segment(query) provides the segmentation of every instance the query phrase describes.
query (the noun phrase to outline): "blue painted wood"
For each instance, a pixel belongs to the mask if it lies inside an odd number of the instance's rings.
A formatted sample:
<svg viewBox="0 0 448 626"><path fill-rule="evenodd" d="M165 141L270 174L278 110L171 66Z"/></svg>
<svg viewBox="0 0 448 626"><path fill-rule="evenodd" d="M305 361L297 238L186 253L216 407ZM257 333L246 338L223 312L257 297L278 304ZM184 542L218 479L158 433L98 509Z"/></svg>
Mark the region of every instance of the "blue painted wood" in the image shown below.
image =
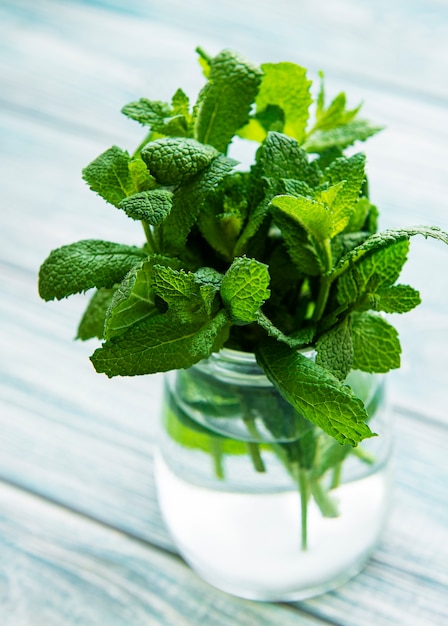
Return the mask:
<svg viewBox="0 0 448 626"><path fill-rule="evenodd" d="M382 212L382 227L431 222L448 228L446 147L448 130L446 66L448 61L446 3L422 0L360 3L350 0L305 0L301 2L260 0L255 11L252 3L167 0L163 3L136 1L73 2L5 0L0 4L0 169L2 176L0 255L0 478L66 506L66 512L1 486L3 538L0 566L0 616L7 626L32 626L34 614L44 623L121 623L128 618L137 623L222 623L250 623L279 623L272 606L253 613L237 613L241 605L201 584L176 560L126 539L104 557L115 534L68 511L74 510L169 551L174 549L158 512L152 475L152 445L161 392L161 378L109 380L94 373L87 359L96 343L71 343L86 298L44 304L36 294L37 268L50 249L77 239L96 237L139 244L143 237L137 226L88 190L80 176L81 168L112 143L131 150L141 141L141 129L118 113L124 102L143 96L168 99L180 84L194 97L203 80L194 62L194 47L199 43L212 52L229 45L258 61L293 60L309 67L314 76L321 67L326 70L329 93L345 88L353 105L365 99L365 114L389 127L366 146L373 197ZM389 377L397 413L397 500L386 537L365 572L341 590L299 605L322 620L344 625L443 624L448 621L446 600L448 512L446 505L448 370L448 302L447 251L441 244L416 240L403 279L421 289L425 305L397 321L404 345L403 368ZM69 563L55 594L48 592L68 558ZM141 589L160 575L162 582L148 595ZM205 609L214 604L220 609L206 622ZM113 584L107 576L106 568L117 572ZM81 562L75 557L78 550L87 557ZM296 624L304 616L292 612ZM111 618L109 603L118 610ZM80 549L80 532L86 537Z"/></svg>

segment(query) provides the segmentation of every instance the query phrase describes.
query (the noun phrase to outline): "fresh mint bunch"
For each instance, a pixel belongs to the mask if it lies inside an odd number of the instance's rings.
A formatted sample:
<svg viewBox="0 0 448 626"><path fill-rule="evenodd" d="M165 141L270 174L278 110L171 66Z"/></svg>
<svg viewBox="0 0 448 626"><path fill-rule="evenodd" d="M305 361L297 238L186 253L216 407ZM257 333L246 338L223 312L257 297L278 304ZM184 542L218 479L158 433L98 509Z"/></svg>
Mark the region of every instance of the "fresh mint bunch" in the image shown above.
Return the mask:
<svg viewBox="0 0 448 626"><path fill-rule="evenodd" d="M344 92L326 103L322 73L312 119L311 83L305 69L293 63L269 63L258 67L228 49L212 58L198 50L206 81L193 107L184 91L177 89L170 103L142 98L125 106L122 113L146 127L146 136L133 155L115 146L105 151L82 171L89 188L144 227L145 243L138 247L96 240L82 241L54 250L39 270L39 292L45 300L59 299L96 288L78 329L79 339L105 339L91 357L96 370L111 376L129 376L187 368L224 347L253 352L265 373L293 408L340 443L355 445L371 435L365 405L343 381L351 369L383 373L400 366L399 335L382 313L405 313L421 302L414 288L397 283L408 253L410 237L418 234L448 242L448 235L434 226L377 232L378 209L369 201L364 154L345 155L346 148L375 134L380 128L359 117L360 107L348 109ZM227 154L234 136L259 143L255 161L248 171L235 170L237 162ZM315 362L300 353L312 345L318 353Z"/></svg>

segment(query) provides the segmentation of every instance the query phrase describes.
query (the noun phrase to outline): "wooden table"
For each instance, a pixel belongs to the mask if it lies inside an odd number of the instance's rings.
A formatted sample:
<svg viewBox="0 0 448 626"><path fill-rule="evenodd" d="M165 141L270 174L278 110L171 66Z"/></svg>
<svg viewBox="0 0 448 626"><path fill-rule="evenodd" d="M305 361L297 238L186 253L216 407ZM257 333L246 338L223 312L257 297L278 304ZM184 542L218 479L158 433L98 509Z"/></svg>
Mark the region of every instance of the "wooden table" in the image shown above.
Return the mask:
<svg viewBox="0 0 448 626"><path fill-rule="evenodd" d="M432 626L448 624L448 415L448 249L436 242L414 241L404 279L422 291L424 304L414 312L397 320L404 348L402 369L388 378L395 419L395 505L383 540L363 573L337 591L297 604L260 604L233 598L201 582L177 555L159 514L152 475L152 441L160 403L160 377L109 380L95 373L87 358L96 345L71 341L86 300L81 296L49 305L37 299L36 270L52 248L87 237L136 243L140 233L128 219L89 191L79 175L82 168L113 143L131 151L141 139L141 129L118 113L123 104L141 96L167 100L180 84L194 96L202 81L193 50L199 44L212 53L229 46L258 62L292 60L309 68L313 79L321 67L326 71L328 92L345 89L353 106L364 99L366 116L389 127L366 145L373 198L382 211L381 228L431 222L447 229L448 59L448 5L441 0L332 0L260 0L256 3L167 0L99 1L4 0L0 5L1 248L0 363L0 626L31 626L250 625L335 624L349 626L406 625Z"/></svg>

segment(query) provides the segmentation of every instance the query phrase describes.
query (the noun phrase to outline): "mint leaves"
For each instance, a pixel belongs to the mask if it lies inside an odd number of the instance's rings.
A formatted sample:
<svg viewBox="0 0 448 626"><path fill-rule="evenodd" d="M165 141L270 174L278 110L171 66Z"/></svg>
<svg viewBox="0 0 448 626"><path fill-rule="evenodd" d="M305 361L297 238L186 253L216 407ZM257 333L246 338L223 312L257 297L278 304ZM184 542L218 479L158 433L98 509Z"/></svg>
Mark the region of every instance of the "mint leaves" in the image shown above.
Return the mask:
<svg viewBox="0 0 448 626"><path fill-rule="evenodd" d="M248 259L244 257L240 257L235 259L223 278L221 288L221 296L224 304L228 309L230 313L232 321L236 324L248 324L256 320L258 311L270 294L268 287L270 280L267 266L253 259Z"/></svg>
<svg viewBox="0 0 448 626"><path fill-rule="evenodd" d="M312 83L303 67L287 62L257 65L226 49L213 57L198 49L206 83L194 102L179 88L168 103L144 97L123 107L124 115L146 127L147 134L133 153L113 145L83 169L83 178L93 191L142 226L146 241L140 248L99 240L80 241L53 250L39 271L39 293L46 301L94 290L78 329L78 339L102 338L103 343L91 357L96 370L109 376L142 374L187 368L224 347L255 353L259 364L289 407L291 423L280 423L275 413L263 421L269 431L299 433L293 446L283 450L289 464L299 463L302 471L314 470L310 488L321 509L332 515L335 509L322 490L314 462L322 431L333 441L319 452L325 470L341 461L348 452L338 444L353 446L371 435L364 404L345 382L352 369L381 374L399 366L401 349L398 336L386 315L407 313L420 303L418 291L398 281L408 255L410 238L419 235L448 243L448 234L435 227L404 228L377 233L378 209L369 201L365 157L354 149L348 157L343 150L377 133L381 128L359 117L360 106L350 107L343 91L327 103L322 74L313 109ZM259 143L254 163L244 171L226 154L235 136ZM258 449L250 448L258 469L264 466ZM303 355L302 350L314 349L313 358Z"/></svg>
<svg viewBox="0 0 448 626"><path fill-rule="evenodd" d="M355 396L349 387L342 384L324 369L305 356L279 342L269 340L260 344L257 353L257 360L269 378L289 403L308 419L341 443L354 445L363 439L373 435L363 420L367 418L362 402Z"/></svg>
<svg viewBox="0 0 448 626"><path fill-rule="evenodd" d="M112 287L121 281L126 273L146 256L142 249L135 247L98 240L87 240L67 245L53 251L40 268L39 275L39 294L45 300L61 299L76 293L80 293L95 287Z"/></svg>
<svg viewBox="0 0 448 626"><path fill-rule="evenodd" d="M228 146L236 132L240 128L247 122L252 104L257 93L261 78L261 73L260 69L233 52L224 50L209 62L208 81L201 92L196 105L195 136L200 142L213 146L222 153L226 153Z"/></svg>

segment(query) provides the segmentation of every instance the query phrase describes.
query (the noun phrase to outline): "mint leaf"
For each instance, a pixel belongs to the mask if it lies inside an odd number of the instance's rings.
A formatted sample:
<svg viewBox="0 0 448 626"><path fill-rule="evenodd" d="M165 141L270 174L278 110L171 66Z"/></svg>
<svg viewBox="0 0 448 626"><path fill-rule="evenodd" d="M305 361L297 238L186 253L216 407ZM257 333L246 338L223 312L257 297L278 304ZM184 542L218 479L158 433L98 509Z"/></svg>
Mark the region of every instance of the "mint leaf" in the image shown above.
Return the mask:
<svg viewBox="0 0 448 626"><path fill-rule="evenodd" d="M344 231L346 233L354 233L365 230L370 232L372 235L376 230L376 224L373 230L368 229L369 216L378 210L370 202L367 197L362 197L357 200L354 206L350 219Z"/></svg>
<svg viewBox="0 0 448 626"><path fill-rule="evenodd" d="M155 265L153 269L153 285L155 293L167 303L172 317L178 318L178 322L184 323L200 317L206 317L204 306L204 301L201 294L199 285L194 274L183 270L177 270L167 267Z"/></svg>
<svg viewBox="0 0 448 626"><path fill-rule="evenodd" d="M256 320L258 311L270 294L268 287L270 280L268 266L254 259L244 257L240 257L235 259L223 278L221 288L221 296L224 304L229 311L233 322L237 324L247 324Z"/></svg>
<svg viewBox="0 0 448 626"><path fill-rule="evenodd" d="M107 339L120 335L127 331L130 327L160 312L155 306L154 291L152 287L152 262L146 262L139 266L133 268L122 281L115 292L107 312L104 336Z"/></svg>
<svg viewBox="0 0 448 626"><path fill-rule="evenodd" d="M152 101L145 98L142 98L137 101L129 103L122 108L122 113L128 117L138 122L143 125L152 127L155 129L163 125L165 118L170 116L171 112L171 108L167 103L159 101Z"/></svg>
<svg viewBox="0 0 448 626"><path fill-rule="evenodd" d="M153 189L157 186L155 179L150 175L147 167L140 157L131 159L128 164L129 172L133 182L134 190L138 192Z"/></svg>
<svg viewBox="0 0 448 626"><path fill-rule="evenodd" d="M85 240L67 245L52 251L39 270L39 294L44 300L61 299L73 294L83 292L93 287L99 288L104 287L111 288L115 283L119 283L127 272L135 265L142 261L146 254L140 248L99 240Z"/></svg>
<svg viewBox="0 0 448 626"><path fill-rule="evenodd" d="M308 155L300 147L296 140L281 133L270 131L267 135L265 140L258 150L256 157L256 163L251 172L251 187L249 192L252 209L247 222L241 234L235 247L235 254L242 254L245 250L250 239L254 236L269 213L270 201L274 196L285 191L288 185L294 184L299 185L302 191L318 184L320 180L320 173L315 164L308 162Z"/></svg>
<svg viewBox="0 0 448 626"><path fill-rule="evenodd" d="M364 141L384 129L383 127L375 125L366 120L358 119L339 127L327 130L317 130L310 135L303 144L303 148L308 152L313 153L321 153L331 148L336 147L340 149L344 149L358 141Z"/></svg>
<svg viewBox="0 0 448 626"><path fill-rule="evenodd" d="M260 309L256 315L256 322L266 331L270 337L282 342L292 348L301 348L305 345L309 344L313 340L315 333L315 328L311 327L307 328L303 328L299 331L290 335L284 333L268 319Z"/></svg>
<svg viewBox="0 0 448 626"><path fill-rule="evenodd" d="M271 206L272 208L272 215L275 223L281 231L289 255L297 269L302 274L307 274L311 276L317 276L323 273L324 269L324 263L322 259L322 254L319 243L310 231L306 229L297 213L296 209L301 206L308 205L308 199L299 200L291 196L278 196L273 199ZM315 201L309 200L310 204Z"/></svg>
<svg viewBox="0 0 448 626"><path fill-rule="evenodd" d="M361 313L355 312L351 314L351 331L352 335L354 356L353 357L353 369L359 369L363 371L374 373L386 373L391 369L400 368L400 360L401 348L398 337L397 331L385 320L380 316L370 313L365 312Z"/></svg>
<svg viewBox="0 0 448 626"><path fill-rule="evenodd" d="M316 359L316 363L333 373L339 380L344 381L346 378L352 366L353 356L353 345L349 321L346 317L343 321L332 328L320 337L316 344L316 348L317 354Z"/></svg>
<svg viewBox="0 0 448 626"><path fill-rule="evenodd" d="M284 113L284 125L282 129L285 134L297 139L300 144L303 140L309 115L309 107L312 101L309 89L312 82L307 79L305 69L293 63L286 62L262 64L263 77L259 91L255 101L258 117L269 107L279 107ZM255 139L261 135L264 136L262 124L258 120L256 125L252 122L252 133L247 133L247 129L242 129L242 135L248 138Z"/></svg>
<svg viewBox="0 0 448 626"><path fill-rule="evenodd" d="M257 360L270 380L279 390L283 397L307 419L336 439L341 443L355 445L365 438L371 437L372 433L365 422L367 415L362 401L356 397L348 386L342 384L329 372L298 352L277 341L271 339L262 343L256 352Z"/></svg>
<svg viewBox="0 0 448 626"><path fill-rule="evenodd" d="M351 267L339 278L337 285L337 299L340 304L345 304L361 300L370 294L375 294L380 289L389 287L395 283L406 260L410 242L406 239L391 243L386 247L372 250L369 254L362 257L356 262L352 263Z"/></svg>
<svg viewBox="0 0 448 626"><path fill-rule="evenodd" d="M247 122L251 106L255 98L261 79L261 70L232 51L224 50L210 61L209 80L199 95L196 107L195 138L202 143L212 145L222 153L226 153L229 144L237 130Z"/></svg>
<svg viewBox="0 0 448 626"><path fill-rule="evenodd" d="M307 153L301 148L297 140L284 134L271 131L267 135L265 140L257 152L256 159L256 171L259 176L276 179L281 179L286 178L297 179L305 182L312 186L318 185L320 178L320 173L314 164L309 162Z"/></svg>
<svg viewBox="0 0 448 626"><path fill-rule="evenodd" d="M215 295L219 292L222 282L223 277L222 274L212 268L204 267L194 273L194 278L197 285L199 285L199 291L207 316L212 314L215 301Z"/></svg>
<svg viewBox="0 0 448 626"><path fill-rule="evenodd" d="M375 295L375 306L370 307L386 313L404 313L410 311L421 303L420 293L408 285L396 285L378 291Z"/></svg>
<svg viewBox="0 0 448 626"><path fill-rule="evenodd" d="M247 213L249 192L248 187L248 176L240 172L233 172L223 180L216 192L212 194L203 206L198 218L198 225L201 232L208 243L227 260L231 262L235 255L234 250L237 238L240 232Z"/></svg>
<svg viewBox="0 0 448 626"><path fill-rule="evenodd" d="M172 209L164 223L162 229L163 247L168 251L178 252L184 248L187 237L199 214L208 200L210 195L227 174L233 169L237 162L223 155L219 156L213 159L207 168L197 176L174 191Z"/></svg>
<svg viewBox="0 0 448 626"><path fill-rule="evenodd" d="M101 196L108 202L116 206L126 197L136 191L133 178L129 170L130 157L128 152L121 150L118 146L113 146L99 156L83 170L82 174L83 178L88 184L90 188Z"/></svg>
<svg viewBox="0 0 448 626"><path fill-rule="evenodd" d="M218 155L218 151L211 146L204 145L193 139L180 137L166 137L149 142L141 151L141 156L151 173L161 185L179 185L187 182L205 169Z"/></svg>
<svg viewBox="0 0 448 626"><path fill-rule="evenodd" d="M358 153L350 158L341 157L334 160L323 172L323 177L332 186L336 186L342 182L343 184L336 196L331 206L333 223L334 227L332 232L332 236L336 235L346 228L354 211L357 200L358 201L362 186L365 179L365 154Z"/></svg>
<svg viewBox="0 0 448 626"><path fill-rule="evenodd" d="M156 315L132 327L125 333L108 341L92 355L91 359L97 372L106 373L108 377L141 375L167 371L174 369L187 368L210 355L214 351L219 350L227 339L230 325L226 313L221 310L214 318L194 320L186 324L181 324L168 313Z"/></svg>
<svg viewBox="0 0 448 626"><path fill-rule="evenodd" d="M355 118L361 107L361 105L351 110L346 109L346 96L344 92L339 93L332 101L327 109L324 106L325 97L324 93L323 76L321 72L321 85L318 100L318 104L316 112L316 122L313 128L313 132L317 130L330 130L345 125L350 122Z"/></svg>
<svg viewBox="0 0 448 626"><path fill-rule="evenodd" d="M420 226L418 227L403 229L394 229L388 230L372 235L362 244L358 246L344 256L340 260L331 273L333 279L339 276L348 269L350 265L359 261L373 251L381 250L401 241L408 240L412 236L417 235L421 235L426 238L430 237L441 241L448 245L448 234L439 228L432 226Z"/></svg>
<svg viewBox="0 0 448 626"><path fill-rule="evenodd" d="M114 289L101 288L95 291L82 318L78 327L77 335L76 339L87 340L95 337L102 339L104 335L104 327L106 315L108 309L115 291Z"/></svg>
<svg viewBox="0 0 448 626"><path fill-rule="evenodd" d="M158 225L163 222L171 210L173 201L172 199L173 195L171 192L161 189L155 189L147 191L143 191L128 197L120 202L119 207L131 218L135 220L144 220L149 224L154 225Z"/></svg>

